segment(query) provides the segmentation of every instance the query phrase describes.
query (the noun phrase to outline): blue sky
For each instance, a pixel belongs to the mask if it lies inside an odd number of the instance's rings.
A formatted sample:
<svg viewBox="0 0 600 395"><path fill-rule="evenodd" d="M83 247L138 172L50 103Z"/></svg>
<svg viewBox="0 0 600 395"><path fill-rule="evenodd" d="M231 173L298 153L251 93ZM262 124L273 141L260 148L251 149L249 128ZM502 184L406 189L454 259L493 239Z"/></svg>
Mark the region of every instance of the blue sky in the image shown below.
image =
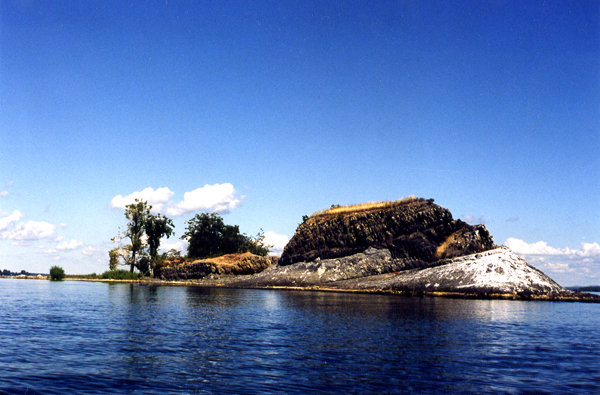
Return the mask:
<svg viewBox="0 0 600 395"><path fill-rule="evenodd" d="M184 1L6 1L0 2L0 268L43 272L57 262L69 273L103 272L107 267L110 240L125 223L121 205L137 191L174 219L177 234L167 242L177 244L188 220L201 211L222 210L226 223L239 224L242 231L253 235L261 228L281 247L304 216L334 205L396 199L413 194L432 199L469 223L485 223L497 243L506 243L563 285L600 283L600 7L597 1L550 2L540 1L429 2L425 1L188 2Z"/></svg>

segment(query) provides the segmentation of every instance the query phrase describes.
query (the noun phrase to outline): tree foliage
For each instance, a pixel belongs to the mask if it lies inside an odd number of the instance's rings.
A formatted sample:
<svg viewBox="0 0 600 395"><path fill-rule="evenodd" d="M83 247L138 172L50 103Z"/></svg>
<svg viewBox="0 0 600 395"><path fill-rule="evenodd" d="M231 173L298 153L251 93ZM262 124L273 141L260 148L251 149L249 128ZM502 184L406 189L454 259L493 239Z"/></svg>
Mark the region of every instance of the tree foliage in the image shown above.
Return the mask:
<svg viewBox="0 0 600 395"><path fill-rule="evenodd" d="M269 246L264 245L264 236L261 231L254 239L240 232L238 225L226 225L221 216L215 213L203 213L197 215L187 222L187 227L186 232L181 239L187 239L189 243L188 250L188 257L193 258L197 258L212 257L230 253L244 252L248 251L258 255L266 256L269 252Z"/></svg>
<svg viewBox="0 0 600 395"><path fill-rule="evenodd" d="M150 257L150 263L153 274L154 274L157 262L158 256L157 256L161 238L166 236L168 239L173 233L173 224L172 220L160 214L154 215L150 214L146 219L145 228L149 250L148 252Z"/></svg>
<svg viewBox="0 0 600 395"><path fill-rule="evenodd" d="M125 238L129 238L130 243L123 247L119 247L115 248L109 252L109 267L111 271L116 270L118 266L120 257L124 259L125 263L129 265L131 274L136 267L141 274L148 275L153 271L156 265L161 238L172 236L174 227L172 220L160 214L155 215L151 213L152 206L145 201L135 199L135 203L130 204L125 207L125 215L128 221L124 235ZM130 256L124 256L123 251L129 251ZM112 240L120 240L121 236ZM143 239L146 234L146 240Z"/></svg>
<svg viewBox="0 0 600 395"><path fill-rule="evenodd" d="M109 268L112 272L112 270L116 270L119 264L119 258L121 258L121 248L117 247L115 247L109 251Z"/></svg>
<svg viewBox="0 0 600 395"><path fill-rule="evenodd" d="M58 266L52 266L49 272L51 281L59 281L64 279L65 275L64 269L62 267Z"/></svg>
<svg viewBox="0 0 600 395"><path fill-rule="evenodd" d="M130 272L133 273L136 262L136 255L144 246L142 237L144 233L147 218L150 214L150 210L152 207L148 205L146 201L141 201L135 198L135 203L127 205L125 209L125 217L129 220L125 234L130 240L131 255Z"/></svg>

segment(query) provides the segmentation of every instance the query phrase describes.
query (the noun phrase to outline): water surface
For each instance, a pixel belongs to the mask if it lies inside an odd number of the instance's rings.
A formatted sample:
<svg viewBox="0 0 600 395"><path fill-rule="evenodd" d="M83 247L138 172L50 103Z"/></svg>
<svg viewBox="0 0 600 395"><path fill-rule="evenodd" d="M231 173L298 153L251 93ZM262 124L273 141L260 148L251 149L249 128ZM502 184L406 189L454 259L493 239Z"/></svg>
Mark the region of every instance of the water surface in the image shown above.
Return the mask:
<svg viewBox="0 0 600 395"><path fill-rule="evenodd" d="M600 305L579 303L452 299L259 290L237 290L77 282L58 282L1 279L0 284L0 389L9 392L172 392L341 392L518 393L600 393Z"/></svg>

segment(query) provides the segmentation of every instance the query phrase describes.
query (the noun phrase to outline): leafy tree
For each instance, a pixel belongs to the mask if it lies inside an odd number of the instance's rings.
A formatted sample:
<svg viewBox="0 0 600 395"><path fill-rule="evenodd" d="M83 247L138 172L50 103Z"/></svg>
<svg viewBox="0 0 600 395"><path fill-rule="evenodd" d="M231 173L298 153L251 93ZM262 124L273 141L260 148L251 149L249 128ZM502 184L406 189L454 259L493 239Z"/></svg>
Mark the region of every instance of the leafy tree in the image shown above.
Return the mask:
<svg viewBox="0 0 600 395"><path fill-rule="evenodd" d="M182 238L189 240L188 251L188 257L192 258L201 257L207 257L219 255L222 245L221 239L226 231L225 228L226 226L220 216L214 213L204 213L196 215L187 222L187 229Z"/></svg>
<svg viewBox="0 0 600 395"><path fill-rule="evenodd" d="M150 214L146 220L145 227L145 231L148 238L147 242L148 242L151 267L153 274L154 274L158 257L158 249L160 245L160 239L163 237L170 237L173 233L173 224L172 220L160 214L154 215Z"/></svg>
<svg viewBox="0 0 600 395"><path fill-rule="evenodd" d="M213 213L203 213L197 215L187 222L187 227L186 232L181 239L187 239L189 243L188 250L188 257L193 258L211 257L231 253L242 252L249 251L256 254L267 255L270 249L263 244L264 236L260 232L255 239L239 232L239 226L235 225L226 225L220 215Z"/></svg>
<svg viewBox="0 0 600 395"><path fill-rule="evenodd" d="M256 255L265 256L269 254L270 250L274 246L265 244L265 237L264 232L261 228L255 237L246 237L246 244L244 247L244 249Z"/></svg>
<svg viewBox="0 0 600 395"><path fill-rule="evenodd" d="M59 281L64 279L65 275L64 269L62 267L56 266L52 266L49 272L51 281Z"/></svg>
<svg viewBox="0 0 600 395"><path fill-rule="evenodd" d="M109 268L112 272L112 270L116 270L119 264L119 259L121 256L121 248L117 247L116 247L109 251Z"/></svg>
<svg viewBox="0 0 600 395"><path fill-rule="evenodd" d="M109 251L109 267L111 271L116 270L119 264L119 258L124 259L125 263L130 266L130 273L133 273L135 267L141 273L146 275L154 271L157 262L160 258L158 255L158 249L160 245L160 239L165 236L168 237L173 234L173 224L172 220L160 214L155 215L151 213L152 206L145 201L135 199L135 203L127 205L125 211L125 215L128 221L123 237L130 239L130 244L123 247L120 246ZM112 239L113 241L122 240L120 235ZM128 257L123 252L124 250L129 251ZM146 235L146 240L144 240L144 235ZM147 251L144 249L148 247Z"/></svg>
<svg viewBox="0 0 600 395"><path fill-rule="evenodd" d="M146 201L141 201L135 198L135 203L127 205L125 211L125 217L129 220L125 234L131 241L130 245L131 251L130 272L133 273L136 262L136 254L143 249L143 242L142 237L144 233L146 223L152 207L148 205Z"/></svg>

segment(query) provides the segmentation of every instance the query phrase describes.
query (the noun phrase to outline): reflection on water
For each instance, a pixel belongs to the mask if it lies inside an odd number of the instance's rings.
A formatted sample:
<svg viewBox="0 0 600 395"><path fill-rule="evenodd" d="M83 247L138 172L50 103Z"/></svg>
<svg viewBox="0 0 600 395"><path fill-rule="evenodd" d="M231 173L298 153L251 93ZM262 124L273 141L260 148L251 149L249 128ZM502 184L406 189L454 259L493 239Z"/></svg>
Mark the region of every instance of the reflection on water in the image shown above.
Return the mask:
<svg viewBox="0 0 600 395"><path fill-rule="evenodd" d="M596 329L600 323L600 306L587 304L422 298L332 293L144 286L125 284L0 280L0 343L0 388L10 392L39 391L60 393L65 392L198 391L223 392L304 392L309 391L474 393L541 391L566 393L596 392L600 391L600 336Z"/></svg>

